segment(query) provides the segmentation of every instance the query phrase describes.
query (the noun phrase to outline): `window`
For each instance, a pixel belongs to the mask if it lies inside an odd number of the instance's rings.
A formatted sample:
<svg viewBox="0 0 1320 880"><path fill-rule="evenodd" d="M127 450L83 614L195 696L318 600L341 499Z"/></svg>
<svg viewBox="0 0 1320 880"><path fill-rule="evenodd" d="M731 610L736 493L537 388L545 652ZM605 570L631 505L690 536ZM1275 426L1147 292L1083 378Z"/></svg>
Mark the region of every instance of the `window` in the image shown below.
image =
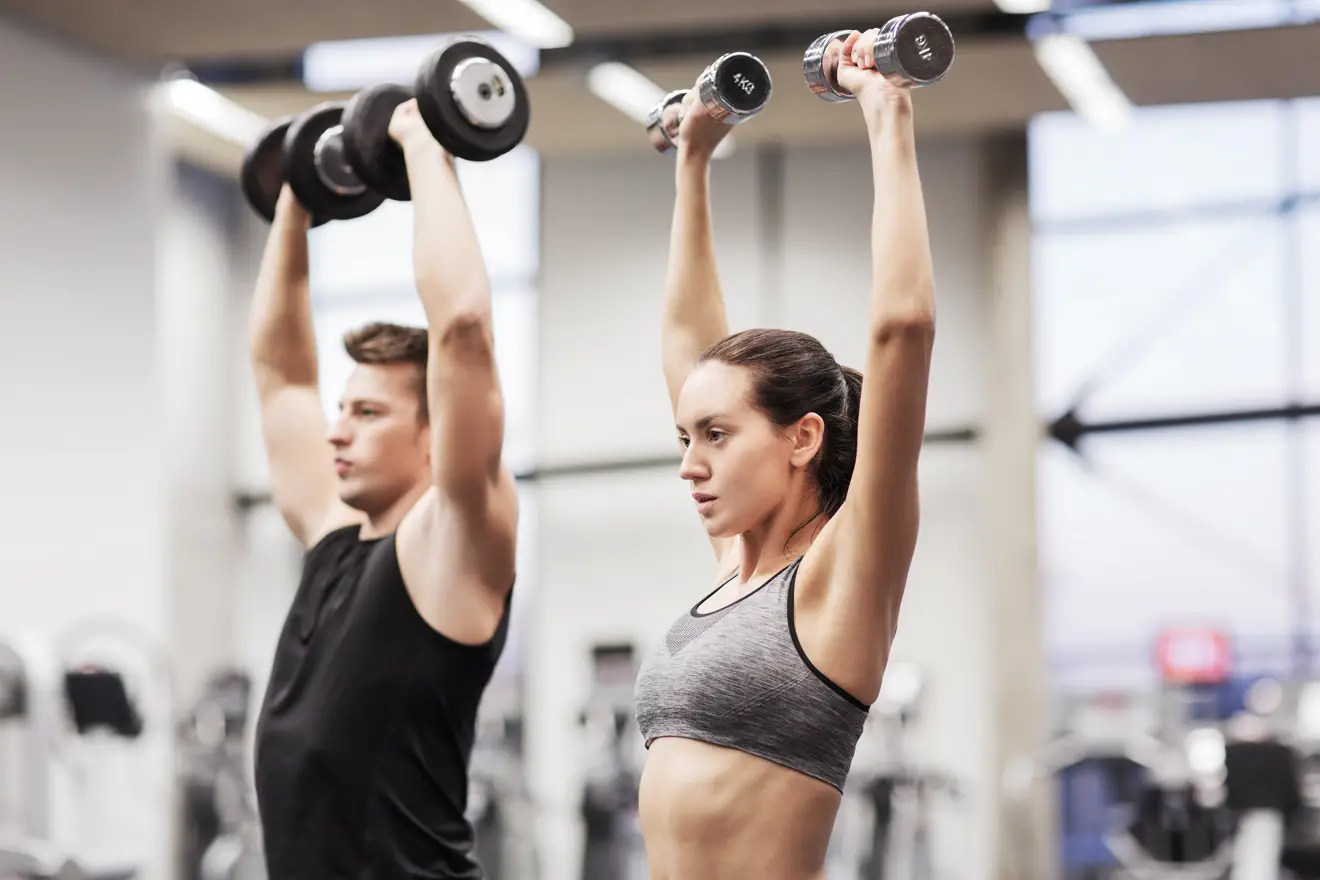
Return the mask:
<svg viewBox="0 0 1320 880"><path fill-rule="evenodd" d="M1320 403L1320 300L1304 293L1320 286L1320 101L1258 102L1138 109L1128 130L1117 136L1096 132L1072 114L1049 114L1033 122L1029 133L1038 409L1049 420L1075 406L1083 424L1278 409L1293 403ZM1139 667L1152 675L1149 652L1161 628L1184 625L1219 625L1234 638L1247 665L1283 664L1297 627L1320 632L1320 563L1305 545L1320 523L1320 419L1299 425L1279 418L1082 435L1080 455L1051 440L1039 449L1039 546L1050 654L1062 681L1122 676Z"/></svg>
<svg viewBox="0 0 1320 880"><path fill-rule="evenodd" d="M1286 188L1283 170L1274 158L1281 156L1282 115L1278 104L1274 101L1140 108L1128 130L1116 135L1100 134L1072 113L1045 114L1034 119L1029 129L1030 197L1032 218L1039 222L1178 209L1281 198Z"/></svg>
<svg viewBox="0 0 1320 880"><path fill-rule="evenodd" d="M1162 223L1105 226L1102 230L1038 235L1033 246L1033 275L1036 292L1037 369L1045 412L1060 411L1085 393L1087 415L1127 418L1143 415L1277 404L1285 394L1284 343L1284 221L1275 215L1254 215Z"/></svg>

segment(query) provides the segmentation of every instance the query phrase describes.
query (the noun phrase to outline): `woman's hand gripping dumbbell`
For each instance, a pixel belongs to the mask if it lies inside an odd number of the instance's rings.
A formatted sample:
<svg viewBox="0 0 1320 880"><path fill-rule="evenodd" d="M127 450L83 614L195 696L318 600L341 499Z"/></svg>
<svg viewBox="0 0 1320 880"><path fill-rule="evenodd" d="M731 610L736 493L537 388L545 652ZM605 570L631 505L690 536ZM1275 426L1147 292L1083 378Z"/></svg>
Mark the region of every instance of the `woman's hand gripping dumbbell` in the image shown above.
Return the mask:
<svg viewBox="0 0 1320 880"><path fill-rule="evenodd" d="M676 150L681 140L691 149L712 153L733 126L743 122L760 112L769 102L772 90L771 78L765 63L749 53L733 52L722 56L704 70L692 88L671 92L662 99L647 117L646 129L654 147L661 153Z"/></svg>
<svg viewBox="0 0 1320 880"><path fill-rule="evenodd" d="M810 44L804 56L804 77L810 90L824 101L837 102L854 100L856 96L848 84L840 80L840 65L879 72L892 85L909 88L932 85L942 79L952 66L955 55L955 44L950 30L943 21L931 13L919 12L893 17L884 26L861 33L854 31L838 31L822 35Z"/></svg>

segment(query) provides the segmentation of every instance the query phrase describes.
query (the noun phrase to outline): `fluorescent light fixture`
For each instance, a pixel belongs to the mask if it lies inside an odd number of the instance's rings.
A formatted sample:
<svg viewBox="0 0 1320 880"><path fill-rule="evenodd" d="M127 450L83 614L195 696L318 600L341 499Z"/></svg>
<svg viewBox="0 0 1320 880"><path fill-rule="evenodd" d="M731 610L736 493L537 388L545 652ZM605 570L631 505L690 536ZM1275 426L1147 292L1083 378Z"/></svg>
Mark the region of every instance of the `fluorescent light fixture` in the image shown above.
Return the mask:
<svg viewBox="0 0 1320 880"><path fill-rule="evenodd" d="M412 85L422 62L458 34L438 34L335 41L312 44L303 52L302 75L304 87L313 92L356 91L369 85L384 82ZM536 47L501 31L482 31L464 35L482 39L503 55L520 75L530 78L539 70L540 52Z"/></svg>
<svg viewBox="0 0 1320 880"><path fill-rule="evenodd" d="M587 78L588 89L599 98L639 123L645 123L648 114L668 92L633 68L623 63L610 61L597 64L588 71Z"/></svg>
<svg viewBox="0 0 1320 880"><path fill-rule="evenodd" d="M1052 0L995 0L996 5L1002 12L1010 14L1031 14L1045 12L1050 10Z"/></svg>
<svg viewBox="0 0 1320 880"><path fill-rule="evenodd" d="M1230 0L1149 0L1138 2L1082 6L1057 16L1043 16L1028 23L1027 36L1033 39L1048 33L1063 33L1088 41L1131 39L1144 37L1226 32L1302 25L1320 21L1320 3L1315 0ZM1002 9L1004 3L1025 2L1029 0L999 0Z"/></svg>
<svg viewBox="0 0 1320 880"><path fill-rule="evenodd" d="M164 82L161 86L168 109L175 115L217 136L246 147L258 137L269 123L267 119L225 97L213 89L188 76L183 76Z"/></svg>
<svg viewBox="0 0 1320 880"><path fill-rule="evenodd" d="M1133 105L1113 81L1092 49L1086 42L1069 35L1056 34L1043 37L1032 45L1038 62L1055 86L1078 114L1102 130L1113 131L1122 127L1131 115Z"/></svg>
<svg viewBox="0 0 1320 880"><path fill-rule="evenodd" d="M562 48L572 44L575 36L572 26L536 0L460 0L473 11L497 27L533 46L543 49Z"/></svg>

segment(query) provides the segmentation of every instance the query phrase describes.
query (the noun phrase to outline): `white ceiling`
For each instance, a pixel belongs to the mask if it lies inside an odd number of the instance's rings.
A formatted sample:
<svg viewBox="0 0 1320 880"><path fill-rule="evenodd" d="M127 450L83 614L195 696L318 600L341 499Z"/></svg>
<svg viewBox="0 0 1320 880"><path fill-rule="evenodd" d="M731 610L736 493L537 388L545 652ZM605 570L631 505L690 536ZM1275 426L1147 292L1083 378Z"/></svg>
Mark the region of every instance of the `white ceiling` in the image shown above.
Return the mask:
<svg viewBox="0 0 1320 880"><path fill-rule="evenodd" d="M455 32L490 27L457 0L5 0L4 7L75 41L114 56L133 59L224 58L290 52L320 40ZM851 18L879 23L892 14L911 11L911 0L816 0L811 4L788 0L544 0L546 4L585 37L646 32L690 31L705 28ZM924 0L923 7L937 13L995 10L992 0Z"/></svg>

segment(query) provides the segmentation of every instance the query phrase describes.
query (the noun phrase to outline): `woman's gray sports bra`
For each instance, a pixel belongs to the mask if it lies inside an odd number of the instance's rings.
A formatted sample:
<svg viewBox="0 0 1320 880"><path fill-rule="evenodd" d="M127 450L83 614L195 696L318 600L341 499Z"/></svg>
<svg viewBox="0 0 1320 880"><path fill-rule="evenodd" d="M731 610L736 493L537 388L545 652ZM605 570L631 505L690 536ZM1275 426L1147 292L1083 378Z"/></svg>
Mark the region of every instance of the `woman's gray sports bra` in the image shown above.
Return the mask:
<svg viewBox="0 0 1320 880"><path fill-rule="evenodd" d="M635 700L637 721L648 748L656 738L670 736L687 738L742 751L814 777L842 790L870 708L831 681L811 664L798 640L794 622L793 594L800 557L751 593L718 610L700 614L701 604L718 592L718 587L676 622L641 667L636 683Z"/></svg>

